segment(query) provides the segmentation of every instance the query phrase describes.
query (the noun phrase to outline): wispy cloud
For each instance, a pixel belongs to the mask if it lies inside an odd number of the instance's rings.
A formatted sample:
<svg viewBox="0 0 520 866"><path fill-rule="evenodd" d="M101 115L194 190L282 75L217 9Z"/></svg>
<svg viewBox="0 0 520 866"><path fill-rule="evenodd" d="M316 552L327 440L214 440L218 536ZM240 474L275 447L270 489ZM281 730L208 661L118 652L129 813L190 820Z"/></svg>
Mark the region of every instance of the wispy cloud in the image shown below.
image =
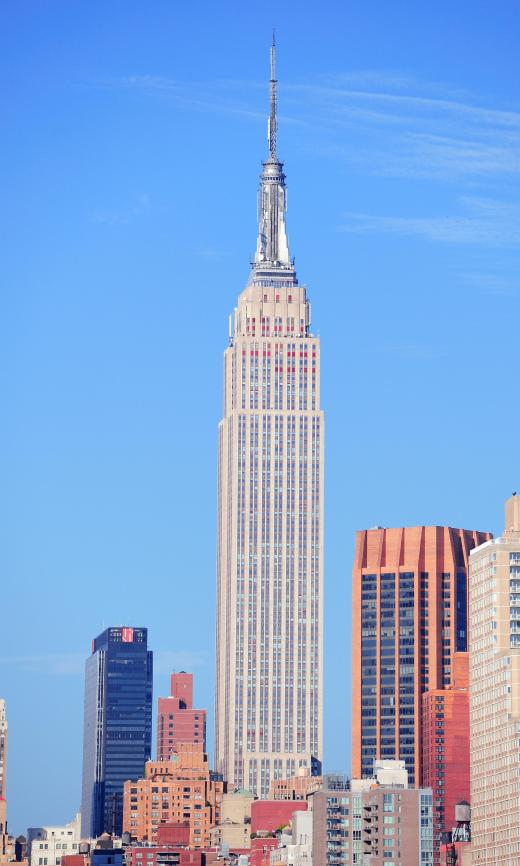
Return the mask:
<svg viewBox="0 0 520 866"><path fill-rule="evenodd" d="M348 213L341 228L345 231L357 233L390 233L408 236L418 236L430 241L461 244L479 244L514 247L520 245L520 205L473 197L462 197L460 201L462 208L460 215L438 216L383 216L360 213Z"/></svg>
<svg viewBox="0 0 520 866"><path fill-rule="evenodd" d="M403 343L401 344L394 344L375 346L370 348L371 352L391 355L404 360L411 361L423 361L434 360L439 358L446 354L446 348L442 346L438 346L419 344L409 344Z"/></svg>
<svg viewBox="0 0 520 866"><path fill-rule="evenodd" d="M154 673L161 675L180 670L193 671L193 669L203 667L209 663L206 654L196 651L183 651L159 650L154 652Z"/></svg>
<svg viewBox="0 0 520 866"><path fill-rule="evenodd" d="M462 281L468 285L476 288L484 295L510 297L515 297L519 294L520 288L520 279L511 277L506 274L498 273L473 273L461 274Z"/></svg>
<svg viewBox="0 0 520 866"><path fill-rule="evenodd" d="M50 654L18 656L4 656L0 657L0 665L10 667L17 668L28 672L52 675L75 675L82 674L84 670L85 658L85 654L79 653L64 653L60 654Z"/></svg>
<svg viewBox="0 0 520 866"><path fill-rule="evenodd" d="M131 203L126 206L115 209L102 209L94 211L92 215L93 222L114 226L127 224L135 219L143 216L149 211L151 203L148 193L141 193L136 195Z"/></svg>
<svg viewBox="0 0 520 866"><path fill-rule="evenodd" d="M397 71L373 70L352 70L335 76L326 76L311 82L283 82L280 96L281 124L297 124L312 129L312 136L303 136L298 140L318 153L363 165L366 170L380 174L441 179L474 179L520 175L520 111L481 104L478 97L438 82L419 81ZM143 75L126 77L104 84L164 98L187 110L232 114L254 122L265 121L261 98L266 85L260 82L224 80L200 82L186 82L159 76Z"/></svg>
<svg viewBox="0 0 520 866"><path fill-rule="evenodd" d="M4 666L32 673L54 676L83 676L85 667L86 653L72 652L52 654L0 656L0 667ZM208 659L204 653L193 651L158 650L154 652L154 673L159 675L182 669L191 671L195 668L204 666L208 664Z"/></svg>

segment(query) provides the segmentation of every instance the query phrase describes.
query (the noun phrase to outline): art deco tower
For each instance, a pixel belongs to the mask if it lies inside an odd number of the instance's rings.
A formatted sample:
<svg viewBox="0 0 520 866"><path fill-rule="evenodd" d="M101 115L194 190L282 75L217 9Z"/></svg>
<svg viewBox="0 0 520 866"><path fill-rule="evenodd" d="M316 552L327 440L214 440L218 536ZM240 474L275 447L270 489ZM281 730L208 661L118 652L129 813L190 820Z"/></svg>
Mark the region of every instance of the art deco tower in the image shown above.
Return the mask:
<svg viewBox="0 0 520 866"><path fill-rule="evenodd" d="M224 354L224 408L219 430L216 675L216 766L229 782L267 797L271 780L293 775L301 765L318 771L322 750L323 471L324 423L320 403L319 339L310 332L310 307L304 286L299 285L289 252L285 221L286 205L285 175L276 151L276 105L275 46L271 50L271 108L268 126L269 154L261 173L258 205L259 233L251 273L231 320L229 345Z"/></svg>

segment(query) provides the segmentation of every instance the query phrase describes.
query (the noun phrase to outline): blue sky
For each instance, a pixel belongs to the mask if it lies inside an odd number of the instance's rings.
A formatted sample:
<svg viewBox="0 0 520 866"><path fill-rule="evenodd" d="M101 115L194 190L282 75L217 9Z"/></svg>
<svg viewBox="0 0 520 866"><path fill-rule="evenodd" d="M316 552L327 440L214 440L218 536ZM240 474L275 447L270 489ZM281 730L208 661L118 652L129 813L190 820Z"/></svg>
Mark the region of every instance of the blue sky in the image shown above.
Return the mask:
<svg viewBox="0 0 520 866"><path fill-rule="evenodd" d="M308 285L315 329L322 337L322 390L326 419L326 625L325 768L349 769L349 589L354 530L368 526L439 523L500 532L503 500L520 485L518 443L520 176L519 11L517 2L292 2L103 2L6 0L2 8L0 57L2 86L0 374L2 378L0 561L1 599L0 694L8 700L10 739L8 790L11 830L71 819L80 802L83 666L93 636L109 624L146 625L156 660L156 696L165 693L171 667L194 670L198 703L212 712L216 471L216 439L228 315L245 282L256 233L256 191L261 158L266 156L268 49L273 23L279 42L279 154L285 161L289 190L288 233L300 279Z"/></svg>

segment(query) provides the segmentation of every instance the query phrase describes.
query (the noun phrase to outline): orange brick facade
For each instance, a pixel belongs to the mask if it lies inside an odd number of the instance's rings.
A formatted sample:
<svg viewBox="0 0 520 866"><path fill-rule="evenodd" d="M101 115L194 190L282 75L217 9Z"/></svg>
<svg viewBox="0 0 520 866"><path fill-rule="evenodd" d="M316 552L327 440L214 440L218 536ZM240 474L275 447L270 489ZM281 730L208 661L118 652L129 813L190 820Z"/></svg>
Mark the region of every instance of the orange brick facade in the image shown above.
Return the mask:
<svg viewBox="0 0 520 866"><path fill-rule="evenodd" d="M134 840L156 842L158 827L164 823L189 825L189 848L199 848L208 846L210 842L210 827L218 821L224 783L210 778L208 761L201 744L180 744L178 752L172 756L172 760L157 762L149 761L145 766L145 777L135 782L127 781L124 787L123 830L129 832Z"/></svg>
<svg viewBox="0 0 520 866"><path fill-rule="evenodd" d="M427 690L448 688L453 682L453 659L455 652L467 649L467 583L469 551L489 539L491 534L440 526L416 527L366 530L357 532L353 579L352 709L352 777L370 776L373 759L395 758L405 760L411 785L420 785L422 768L421 739L422 695Z"/></svg>
<svg viewBox="0 0 520 866"><path fill-rule="evenodd" d="M434 862L438 863L441 836L441 832L455 825L455 806L460 800L470 801L470 754L469 731L469 665L467 653L457 653L454 657L454 680L452 688L431 690L423 694L422 749L423 786L432 788L433 796L434 852Z"/></svg>

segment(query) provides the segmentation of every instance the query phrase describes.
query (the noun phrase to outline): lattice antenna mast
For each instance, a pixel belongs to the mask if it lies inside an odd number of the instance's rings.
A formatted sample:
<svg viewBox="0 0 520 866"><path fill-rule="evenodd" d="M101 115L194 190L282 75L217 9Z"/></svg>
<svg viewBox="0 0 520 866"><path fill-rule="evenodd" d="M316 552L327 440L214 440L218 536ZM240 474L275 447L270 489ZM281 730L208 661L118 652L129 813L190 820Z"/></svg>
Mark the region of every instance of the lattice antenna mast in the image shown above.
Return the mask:
<svg viewBox="0 0 520 866"><path fill-rule="evenodd" d="M271 76L270 81L270 114L268 128L268 135L269 153L271 158L276 160L277 117L277 91L276 68L276 52L275 33L273 30L273 38L270 53Z"/></svg>

